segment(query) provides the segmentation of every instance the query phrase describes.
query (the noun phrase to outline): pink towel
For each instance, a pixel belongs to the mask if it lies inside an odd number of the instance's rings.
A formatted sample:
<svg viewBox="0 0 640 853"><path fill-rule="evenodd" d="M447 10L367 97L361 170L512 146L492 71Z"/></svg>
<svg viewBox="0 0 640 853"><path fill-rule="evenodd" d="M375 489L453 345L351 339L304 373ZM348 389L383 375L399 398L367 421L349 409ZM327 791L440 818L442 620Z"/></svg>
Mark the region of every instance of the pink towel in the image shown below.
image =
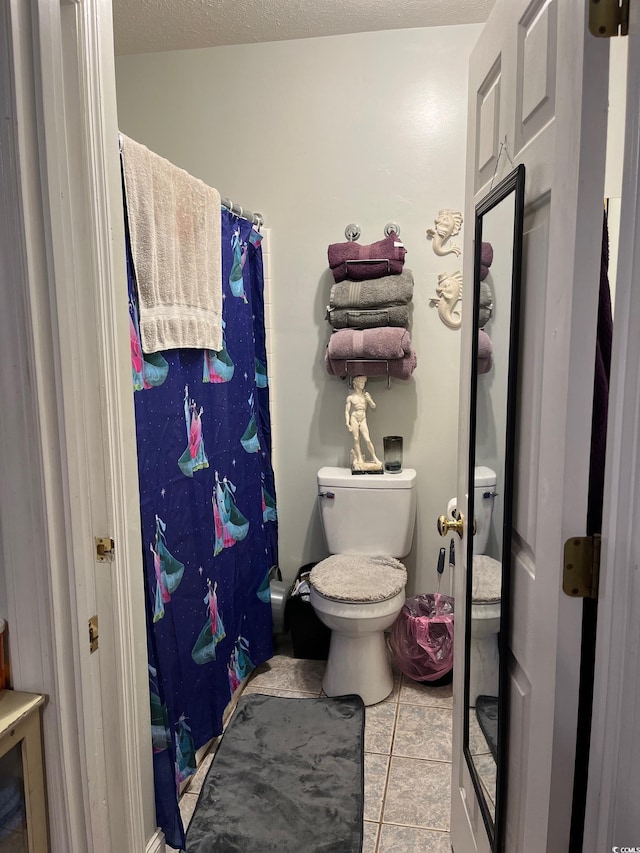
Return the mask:
<svg viewBox="0 0 640 853"><path fill-rule="evenodd" d="M411 348L410 336L407 330L400 327L393 327L386 326L361 330L349 329L343 329L335 332L331 335L327 348L327 356L332 359L398 359L404 357Z"/></svg>
<svg viewBox="0 0 640 853"><path fill-rule="evenodd" d="M481 245L480 274L480 280L483 281L487 276L493 260L493 249L491 243L486 242L482 242Z"/></svg>
<svg viewBox="0 0 640 853"><path fill-rule="evenodd" d="M393 378L408 380L411 376L417 364L417 358L414 350L410 348L406 354L401 358L386 360L358 362L354 362L343 359L332 359L326 353L325 358L326 369L329 374L341 377L361 375L369 377L384 377L388 375Z"/></svg>
<svg viewBox="0 0 640 853"><path fill-rule="evenodd" d="M486 374L491 370L493 362L493 348L491 340L487 334L481 328L478 332L478 374Z"/></svg>
<svg viewBox="0 0 640 853"><path fill-rule="evenodd" d="M368 245L361 245L355 242L348 242L328 245L328 260L336 282L346 279L357 280L375 279L390 274L398 275L402 272L406 251L398 235L392 232L389 237ZM377 259L384 259L377 263L373 261Z"/></svg>

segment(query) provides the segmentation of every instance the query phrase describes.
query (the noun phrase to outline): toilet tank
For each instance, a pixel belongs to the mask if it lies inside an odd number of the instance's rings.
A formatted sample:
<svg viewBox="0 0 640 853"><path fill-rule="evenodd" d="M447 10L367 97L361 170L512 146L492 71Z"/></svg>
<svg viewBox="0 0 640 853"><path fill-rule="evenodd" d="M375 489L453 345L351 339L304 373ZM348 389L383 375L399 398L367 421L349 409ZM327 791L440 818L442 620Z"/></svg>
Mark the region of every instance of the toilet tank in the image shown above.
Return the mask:
<svg viewBox="0 0 640 853"><path fill-rule="evenodd" d="M489 536L495 497L496 479L496 471L486 466L476 466L474 474L474 515L476 526L476 530L473 541L473 554L485 554Z"/></svg>
<svg viewBox="0 0 640 853"><path fill-rule="evenodd" d="M320 515L328 548L331 554L383 554L399 558L409 553L412 543L416 512L416 472L412 469L405 469L397 474L353 475L350 468L325 467L319 470L317 477Z"/></svg>

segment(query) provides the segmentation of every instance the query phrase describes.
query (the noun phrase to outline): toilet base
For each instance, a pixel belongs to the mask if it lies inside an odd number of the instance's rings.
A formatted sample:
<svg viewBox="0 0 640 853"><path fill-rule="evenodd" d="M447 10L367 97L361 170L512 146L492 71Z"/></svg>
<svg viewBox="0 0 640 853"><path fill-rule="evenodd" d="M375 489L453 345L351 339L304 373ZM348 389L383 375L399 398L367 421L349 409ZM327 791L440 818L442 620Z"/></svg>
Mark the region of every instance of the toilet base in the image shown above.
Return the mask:
<svg viewBox="0 0 640 853"><path fill-rule="evenodd" d="M475 707L477 695L498 696L499 676L499 661L498 634L494 633L484 637L471 637L470 650L469 695L469 705Z"/></svg>
<svg viewBox="0 0 640 853"><path fill-rule="evenodd" d="M357 636L347 636L333 630L331 634L329 654L322 687L327 696L338 696L350 694L357 694L362 698L365 705L372 705L380 702L392 693L393 687L393 678L383 631Z"/></svg>

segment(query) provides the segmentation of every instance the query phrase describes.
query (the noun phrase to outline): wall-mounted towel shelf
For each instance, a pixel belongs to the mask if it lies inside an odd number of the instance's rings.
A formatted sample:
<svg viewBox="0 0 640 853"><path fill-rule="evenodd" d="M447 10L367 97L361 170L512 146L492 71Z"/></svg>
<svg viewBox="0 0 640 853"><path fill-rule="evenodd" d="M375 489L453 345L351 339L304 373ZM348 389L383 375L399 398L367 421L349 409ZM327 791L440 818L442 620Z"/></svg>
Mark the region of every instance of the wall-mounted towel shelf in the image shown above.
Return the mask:
<svg viewBox="0 0 640 853"><path fill-rule="evenodd" d="M357 366L352 373L349 365L378 364L384 364L386 370L387 388L391 387L389 368L389 361L386 359L348 359L344 361L350 388L352 386L352 381L355 376L362 375L357 372ZM368 376L367 379L384 378L384 376Z"/></svg>
<svg viewBox="0 0 640 853"><path fill-rule="evenodd" d="M349 265L360 264L364 264L385 263L387 266L387 274L390 274L391 269L390 264L390 260L387 258L371 258L369 259L359 259L345 260L344 263L347 270L348 270Z"/></svg>
<svg viewBox="0 0 640 853"><path fill-rule="evenodd" d="M332 313L337 310L341 310L344 314L347 328L358 328L358 319L377 317L381 319L380 325L391 325L390 320L390 313L388 308L370 309L337 309L327 305L326 314L326 319L330 324L332 320Z"/></svg>

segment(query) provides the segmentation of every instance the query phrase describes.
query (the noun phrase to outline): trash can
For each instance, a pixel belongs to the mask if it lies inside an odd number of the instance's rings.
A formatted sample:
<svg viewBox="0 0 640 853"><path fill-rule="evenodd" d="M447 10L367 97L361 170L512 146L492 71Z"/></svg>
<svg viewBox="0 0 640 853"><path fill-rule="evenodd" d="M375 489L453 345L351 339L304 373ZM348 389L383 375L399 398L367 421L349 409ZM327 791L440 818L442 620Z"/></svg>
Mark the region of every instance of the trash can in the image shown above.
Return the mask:
<svg viewBox="0 0 640 853"><path fill-rule="evenodd" d="M435 686L452 682L453 673L454 619L454 600L451 596L436 593L421 595L407 599L391 631L390 645L399 667L404 674L416 681L428 683Z"/></svg>
<svg viewBox="0 0 640 853"><path fill-rule="evenodd" d="M295 658L300 658L316 660L327 660L331 630L321 622L310 602L309 575L316 562L302 565L299 570L287 600L285 616L285 622L291 633L292 644Z"/></svg>

